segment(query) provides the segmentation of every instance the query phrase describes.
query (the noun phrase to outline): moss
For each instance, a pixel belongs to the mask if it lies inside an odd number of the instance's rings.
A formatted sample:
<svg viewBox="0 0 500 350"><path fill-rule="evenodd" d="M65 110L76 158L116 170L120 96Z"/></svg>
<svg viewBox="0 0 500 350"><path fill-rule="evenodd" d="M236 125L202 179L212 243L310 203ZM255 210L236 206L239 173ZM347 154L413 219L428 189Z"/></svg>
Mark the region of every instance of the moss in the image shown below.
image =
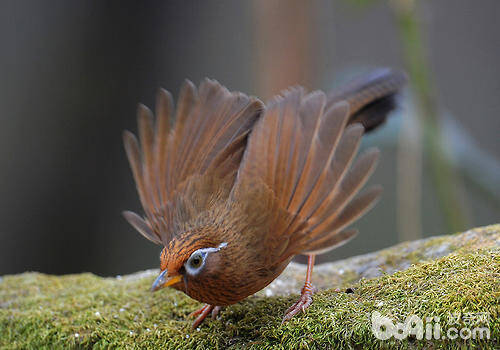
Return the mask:
<svg viewBox="0 0 500 350"><path fill-rule="evenodd" d="M123 348L127 349L144 348L268 348L382 348L435 347L456 348L474 346L496 348L500 334L499 305L500 295L500 249L491 246L474 249L466 246L447 256L413 265L404 271L371 279L364 279L353 285L354 293L339 293L331 289L318 293L306 314L296 317L284 326L280 325L284 311L298 296L272 297L255 296L223 310L218 320L208 320L196 330L190 329L190 322L184 318L200 304L173 290L163 290L153 294L148 291L154 277L153 272L119 278L103 278L90 274L69 275L60 277L31 273L4 277L0 282L0 348L19 349ZM446 327L446 320L454 313L489 312L490 340L469 342L450 340L433 343L422 340L379 341L372 334L370 316L374 310L401 322L410 314L440 317L442 327Z"/></svg>
<svg viewBox="0 0 500 350"><path fill-rule="evenodd" d="M380 263L379 268L385 271L390 271L392 267L400 269L402 265L419 263L434 258L446 255L457 250L466 251L474 251L483 248L488 248L498 245L498 240L500 240L500 225L492 225L484 227L476 228L465 232L461 232L449 235L433 237L412 242L405 242L390 248L382 250L377 253Z"/></svg>

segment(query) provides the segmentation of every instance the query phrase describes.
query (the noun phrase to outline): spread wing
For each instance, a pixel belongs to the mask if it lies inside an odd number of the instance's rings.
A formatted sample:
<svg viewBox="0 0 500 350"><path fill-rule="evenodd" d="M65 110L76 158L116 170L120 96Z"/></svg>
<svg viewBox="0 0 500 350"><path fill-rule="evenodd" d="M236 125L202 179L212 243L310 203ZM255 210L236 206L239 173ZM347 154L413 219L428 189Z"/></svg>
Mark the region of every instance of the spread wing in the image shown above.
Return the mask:
<svg viewBox="0 0 500 350"><path fill-rule="evenodd" d="M175 112L171 95L166 90L160 90L157 98L156 113L156 121L148 108L140 104L138 112L138 128L139 140L127 130L124 134L124 143L141 203L145 213L145 218L131 212L124 212L125 218L146 238L156 243L166 245L172 238L184 223L215 201L227 196L234 183L234 179L246 144L246 138L258 117L262 107L260 101L240 93L232 93L215 81L207 79L200 84L198 91L191 82L186 81L181 90Z"/></svg>
<svg viewBox="0 0 500 350"><path fill-rule="evenodd" d="M370 75L347 88L332 94L329 98L322 92L318 91L306 95L301 87L290 89L271 101L252 131L232 194L236 203L245 202L245 210L253 222L258 222L262 226L254 229L261 232L261 239L267 241L265 247L271 247L270 260L281 261L300 253L320 253L345 243L356 234L355 230L345 229L371 207L381 192L381 188L376 186L361 194L358 193L374 170L379 153L376 149L371 149L354 161L366 124L369 129L381 124L390 109L378 107L377 103L382 99L392 99L404 81L392 85L387 81L395 78L390 71L385 77L374 79ZM256 220L256 213L264 213L265 220Z"/></svg>

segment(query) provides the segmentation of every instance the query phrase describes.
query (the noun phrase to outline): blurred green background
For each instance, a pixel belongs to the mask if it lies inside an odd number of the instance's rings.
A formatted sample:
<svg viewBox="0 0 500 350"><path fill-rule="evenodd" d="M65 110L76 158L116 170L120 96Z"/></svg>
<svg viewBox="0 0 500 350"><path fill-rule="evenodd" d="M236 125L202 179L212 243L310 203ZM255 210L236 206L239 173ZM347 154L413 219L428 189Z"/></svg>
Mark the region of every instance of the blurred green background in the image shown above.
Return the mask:
<svg viewBox="0 0 500 350"><path fill-rule="evenodd" d="M347 245L321 257L320 261L333 260L390 246L397 242L450 232L500 221L500 39L497 26L500 19L499 0L383 1L307 1L294 0L266 1L54 1L48 2L8 0L0 3L0 275L32 270L56 274L89 271L102 275L122 274L158 266L159 249L136 233L119 214L124 208L141 212L122 145L122 129L136 130L135 113L138 101L153 107L157 87L164 87L176 95L184 77L197 83L204 77L214 78L229 87L267 99L289 85L300 84L310 89L329 89L360 73L379 66L402 68L409 72L411 83L400 100L400 109L393 114L386 126L365 139L364 146L379 145L383 157L370 183L381 183L386 191L378 205L355 225L361 234Z"/></svg>

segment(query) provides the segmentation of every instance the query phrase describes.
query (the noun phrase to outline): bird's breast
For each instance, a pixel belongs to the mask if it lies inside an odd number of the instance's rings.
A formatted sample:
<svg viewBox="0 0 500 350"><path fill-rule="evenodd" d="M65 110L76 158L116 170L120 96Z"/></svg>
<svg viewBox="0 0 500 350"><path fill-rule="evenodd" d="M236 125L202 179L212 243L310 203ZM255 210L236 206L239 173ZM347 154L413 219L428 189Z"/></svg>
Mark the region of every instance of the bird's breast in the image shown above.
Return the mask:
<svg viewBox="0 0 500 350"><path fill-rule="evenodd" d="M201 281L195 281L189 284L187 290L182 290L193 299L212 305L223 306L234 304L250 296L263 289L279 276L292 259L289 259L272 267L267 267L248 269L241 267L232 269L226 273L213 276Z"/></svg>

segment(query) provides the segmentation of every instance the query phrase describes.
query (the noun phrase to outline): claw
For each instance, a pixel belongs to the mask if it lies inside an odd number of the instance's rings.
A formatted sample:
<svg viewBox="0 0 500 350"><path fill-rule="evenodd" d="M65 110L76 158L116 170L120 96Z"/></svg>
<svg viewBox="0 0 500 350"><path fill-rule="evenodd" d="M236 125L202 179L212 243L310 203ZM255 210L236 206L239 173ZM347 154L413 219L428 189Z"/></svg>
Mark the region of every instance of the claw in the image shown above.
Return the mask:
<svg viewBox="0 0 500 350"><path fill-rule="evenodd" d="M315 291L315 288L307 289L309 288L304 288L301 296L298 301L291 306L286 312L282 320L282 325L289 320L294 316L300 312L305 313L306 309L311 305L313 300L312 297Z"/></svg>
<svg viewBox="0 0 500 350"><path fill-rule="evenodd" d="M211 307L211 305L205 304L205 305L189 314L188 317L194 317L199 315L205 311L206 309Z"/></svg>
<svg viewBox="0 0 500 350"><path fill-rule="evenodd" d="M211 312L212 319L215 319L221 308L220 306L215 306L207 304L205 305L199 309L194 311L188 315L188 317L192 317L197 316L192 325L193 329L198 327L200 325L210 312Z"/></svg>

